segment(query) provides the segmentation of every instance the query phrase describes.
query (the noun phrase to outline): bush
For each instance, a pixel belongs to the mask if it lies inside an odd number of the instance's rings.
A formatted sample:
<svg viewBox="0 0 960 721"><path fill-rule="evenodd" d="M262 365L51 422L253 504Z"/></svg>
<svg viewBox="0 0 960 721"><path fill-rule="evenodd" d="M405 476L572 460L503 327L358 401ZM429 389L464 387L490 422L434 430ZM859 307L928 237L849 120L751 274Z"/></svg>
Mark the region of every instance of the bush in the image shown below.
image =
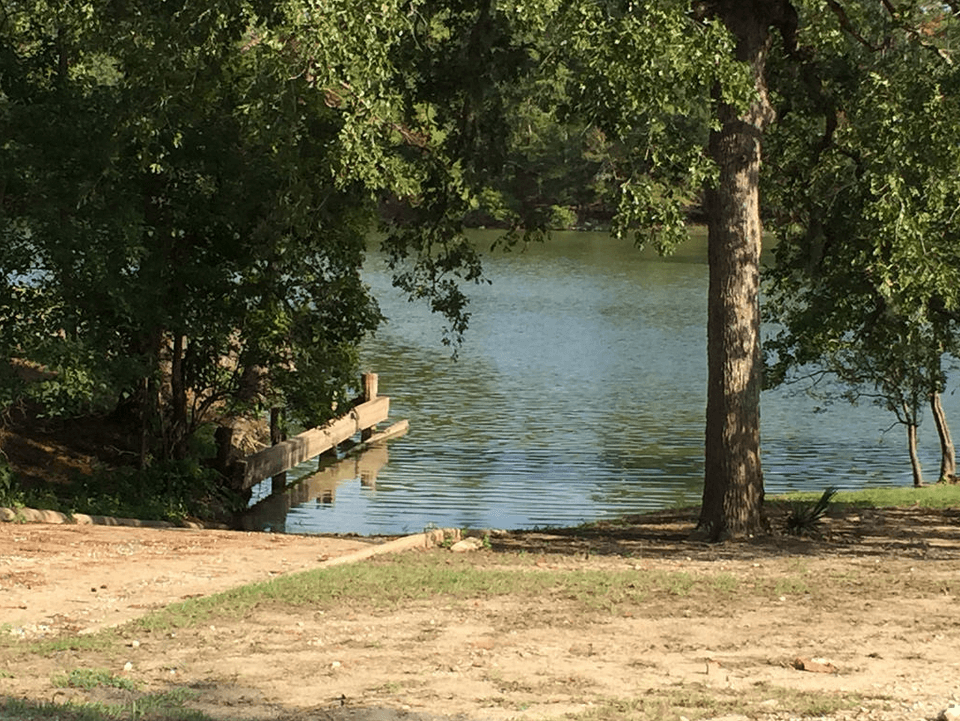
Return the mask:
<svg viewBox="0 0 960 721"><path fill-rule="evenodd" d="M548 224L550 228L563 230L575 228L578 223L578 216L575 210L568 207L554 205L550 207L549 213Z"/></svg>
<svg viewBox="0 0 960 721"><path fill-rule="evenodd" d="M215 470L205 466L193 459L157 462L143 470L128 467L100 471L92 476L78 479L70 486L68 499L64 499L71 512L179 522L189 518L212 519L224 519L245 506L242 498L224 487L222 476Z"/></svg>
<svg viewBox="0 0 960 721"><path fill-rule="evenodd" d="M832 499L839 490L835 487L828 487L815 503L799 501L793 503L791 513L788 517L786 523L788 533L796 535L810 535L815 533L822 517L826 514Z"/></svg>
<svg viewBox="0 0 960 721"><path fill-rule="evenodd" d="M17 482L16 476L5 457L0 454L0 507L15 507L23 504L23 496Z"/></svg>

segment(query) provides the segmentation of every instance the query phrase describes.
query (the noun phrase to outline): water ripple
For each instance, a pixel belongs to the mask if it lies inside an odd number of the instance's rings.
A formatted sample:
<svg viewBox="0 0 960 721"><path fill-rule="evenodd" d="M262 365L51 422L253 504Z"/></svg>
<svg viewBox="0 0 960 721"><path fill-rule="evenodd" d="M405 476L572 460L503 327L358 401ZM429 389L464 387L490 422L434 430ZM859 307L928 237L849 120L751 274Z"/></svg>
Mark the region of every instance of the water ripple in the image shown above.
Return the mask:
<svg viewBox="0 0 960 721"><path fill-rule="evenodd" d="M644 510L699 502L702 484L706 364L705 360L706 268L696 253L673 262L655 261L605 237L583 234L524 253L494 258L487 266L494 285L478 287L472 295L473 322L457 363L439 342L441 323L420 306L408 303L390 288L386 270L373 264L364 272L391 321L364 350L364 363L380 375L380 393L391 396L391 419L409 418L411 432L390 443L382 458L358 461L356 475L349 465L337 479L307 480L285 498L264 500L259 527L306 533L355 532L367 534L416 532L430 526L519 528L570 524ZM763 459L767 492L910 483L910 469L901 433L883 433L890 420L880 409L837 405L819 414L810 398L770 392L763 397ZM924 446L922 460L932 473L938 466L936 443ZM309 461L291 475L309 479L317 464ZM947 413L954 412L958 399L947 397ZM257 500L267 495L269 483L256 490Z"/></svg>

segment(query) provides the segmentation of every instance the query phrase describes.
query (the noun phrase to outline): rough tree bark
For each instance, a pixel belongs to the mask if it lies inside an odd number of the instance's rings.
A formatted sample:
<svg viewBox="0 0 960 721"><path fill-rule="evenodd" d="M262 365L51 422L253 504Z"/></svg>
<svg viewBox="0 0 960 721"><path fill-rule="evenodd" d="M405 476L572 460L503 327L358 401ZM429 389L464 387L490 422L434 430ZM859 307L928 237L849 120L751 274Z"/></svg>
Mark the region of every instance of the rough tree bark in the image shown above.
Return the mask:
<svg viewBox="0 0 960 721"><path fill-rule="evenodd" d="M764 70L771 39L771 27L795 27L796 12L786 0L718 0L710 6L713 16L721 20L737 39L737 57L751 67L758 98L744 114L718 99L717 111L721 127L710 135L709 152L720 170L719 184L706 192L709 256L708 335L708 374L704 493L699 526L709 539L716 540L762 532L766 527L763 511L764 488L760 458L759 405L761 380L759 293L759 271L762 229L759 209L759 179L762 133L775 117L767 95Z"/></svg>
<svg viewBox="0 0 960 721"><path fill-rule="evenodd" d="M930 397L931 407L940 442L941 454L941 459L939 480L950 482L956 480L956 456L955 449L942 405L939 392L933 392Z"/></svg>

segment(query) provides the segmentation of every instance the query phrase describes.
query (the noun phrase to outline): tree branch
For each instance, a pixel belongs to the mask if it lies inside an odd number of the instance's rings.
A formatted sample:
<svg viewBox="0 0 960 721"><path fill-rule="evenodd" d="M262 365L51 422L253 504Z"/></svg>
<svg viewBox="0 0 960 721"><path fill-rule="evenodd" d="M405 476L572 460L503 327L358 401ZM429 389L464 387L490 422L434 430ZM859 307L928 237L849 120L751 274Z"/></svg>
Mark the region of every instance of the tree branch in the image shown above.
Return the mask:
<svg viewBox="0 0 960 721"><path fill-rule="evenodd" d="M934 44L923 40L923 27L913 27L909 25L904 21L900 12L892 3L890 0L881 0L884 7L887 11L896 26L902 30L912 39L922 47L932 52L949 64L953 62L948 50L938 47ZM955 0L947 3L955 14L960 14L960 2Z"/></svg>
<svg viewBox="0 0 960 721"><path fill-rule="evenodd" d="M837 17L842 28L848 32L848 34L870 50L876 52L882 49L882 46L876 46L871 43L856 30L842 6L835 0L827 0L828 5Z"/></svg>
<svg viewBox="0 0 960 721"><path fill-rule="evenodd" d="M429 149L430 135L427 131L419 130L411 130L397 122L383 119L375 114L371 113L373 120L382 126L393 130L399 134L407 144L423 150ZM324 102L330 108L340 108L343 103L343 97L331 88L323 88ZM340 80L339 84L352 98L358 104L370 112L370 106L353 88L348 82Z"/></svg>

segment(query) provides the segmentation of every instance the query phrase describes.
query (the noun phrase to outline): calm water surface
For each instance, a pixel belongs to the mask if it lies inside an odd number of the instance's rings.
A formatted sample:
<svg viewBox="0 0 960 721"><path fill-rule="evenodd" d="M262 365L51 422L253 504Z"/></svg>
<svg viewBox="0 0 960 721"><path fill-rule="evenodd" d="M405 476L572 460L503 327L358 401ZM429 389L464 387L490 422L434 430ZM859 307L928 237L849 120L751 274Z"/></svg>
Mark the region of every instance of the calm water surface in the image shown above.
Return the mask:
<svg viewBox="0 0 960 721"><path fill-rule="evenodd" d="M417 532L429 526L516 528L573 524L648 509L699 502L702 487L706 362L706 270L704 238L695 238L666 260L599 233L568 233L520 252L489 255L484 266L492 284L470 288L472 322L457 362L440 342L442 320L393 290L381 259L373 255L364 273L390 321L364 349L364 366L379 374L380 394L391 396L391 420L410 419L411 431L388 446L310 477L317 463L305 463L293 474L306 480L283 498L266 501L251 526L300 533L355 532L365 534ZM767 492L840 486L903 485L911 483L903 431L888 413L869 405L854 407L840 401L821 413L815 400L778 390L764 393L762 401L763 459ZM920 427L922 458L927 475L935 477L940 459L932 422ZM957 418L957 398L944 398L947 414ZM268 493L269 482L256 489L256 500Z"/></svg>

